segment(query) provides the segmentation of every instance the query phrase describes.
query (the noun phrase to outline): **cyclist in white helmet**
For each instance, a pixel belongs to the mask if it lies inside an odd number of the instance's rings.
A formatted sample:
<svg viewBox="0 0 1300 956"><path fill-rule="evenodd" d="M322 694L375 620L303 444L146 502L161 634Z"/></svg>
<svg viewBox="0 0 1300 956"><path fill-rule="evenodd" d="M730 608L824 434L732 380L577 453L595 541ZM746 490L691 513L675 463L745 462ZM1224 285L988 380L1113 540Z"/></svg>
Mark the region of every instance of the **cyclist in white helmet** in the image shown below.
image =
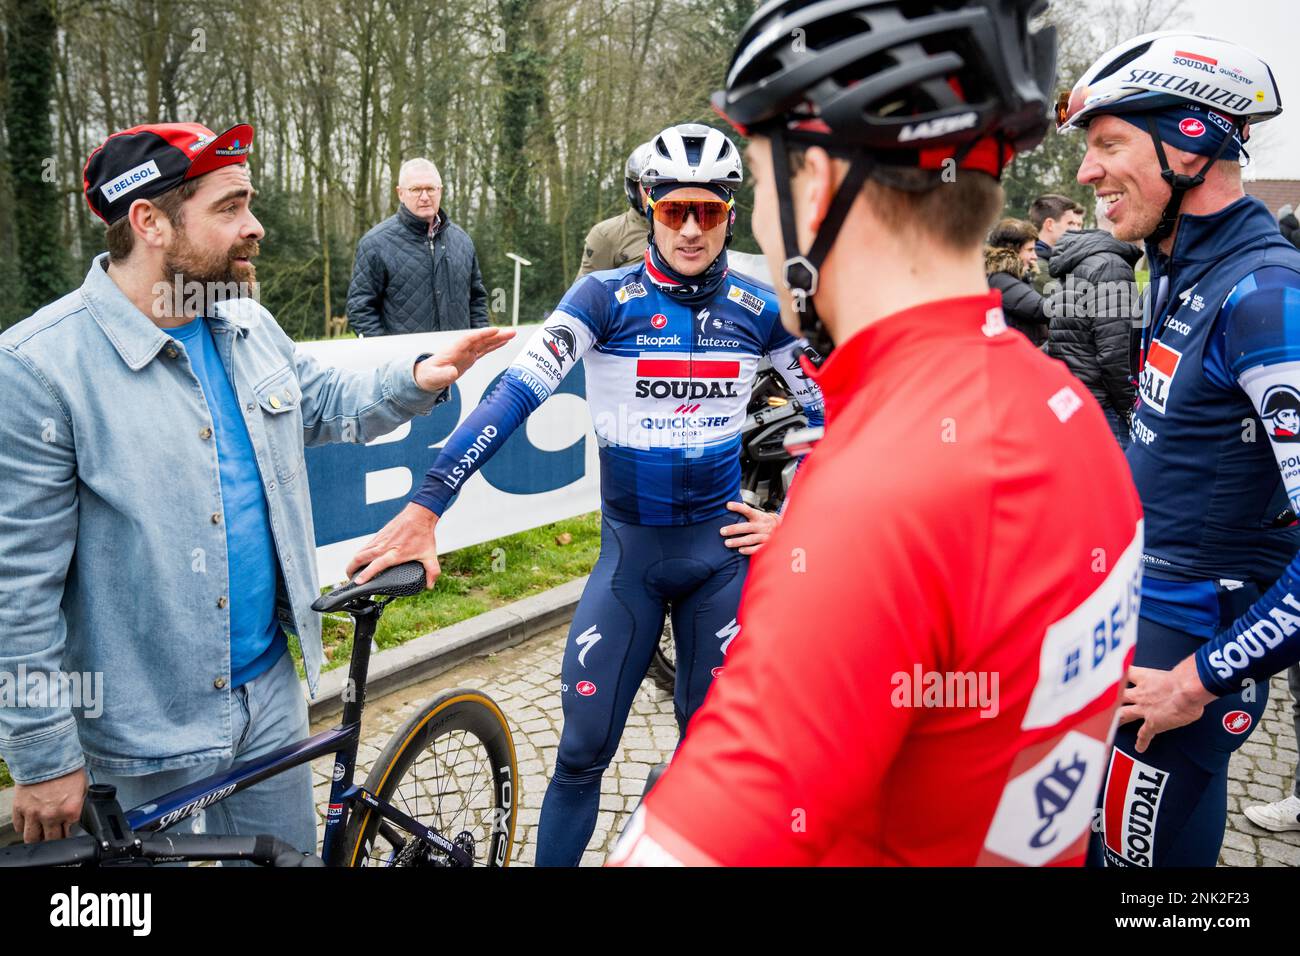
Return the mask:
<svg viewBox="0 0 1300 956"><path fill-rule="evenodd" d="M1240 160L1253 125L1281 113L1280 93L1268 64L1236 43L1198 34L1156 33L1133 38L1103 55L1057 104L1062 129L1086 129L1088 148L1077 179L1094 187L1120 240L1145 241L1152 272L1139 361L1138 396L1127 457L1145 512L1146 534L1140 620L1134 661L1104 792L1091 861L1133 866L1214 866L1225 826L1228 759L1252 732L1267 703L1268 678L1300 657L1300 534L1294 519L1300 495L1297 436L1274 412L1286 406L1300 407L1300 253L1283 238L1269 209L1243 192Z"/></svg>
<svg viewBox="0 0 1300 956"><path fill-rule="evenodd" d="M626 162L624 172L624 189L630 209L618 215L603 220L592 226L585 239L583 255L577 279L595 271L619 267L641 259L648 243L648 233L644 212L646 196L640 182L640 176L650 152L650 143L642 143L633 150Z"/></svg>
<svg viewBox="0 0 1300 956"><path fill-rule="evenodd" d="M742 179L740 154L727 136L701 124L682 124L657 134L639 181L648 194L645 210L651 241L642 261L578 279L492 391L448 440L410 504L353 559L349 572L365 567L362 580L392 564L419 558L432 578L438 573L434 528L464 482L491 459L528 415L557 390L581 360L601 458L602 548L571 625L559 684L565 717L556 766L540 813L537 865L577 866L597 824L601 778L619 743L633 700L657 645L670 604L677 664L674 710L681 731L702 700L739 630L735 617L751 549L764 541L773 524L740 500L740 434L756 369L766 353L814 424L821 422L821 395L800 366L801 344L783 328L772 288L727 271L726 251L734 222L734 191Z"/></svg>

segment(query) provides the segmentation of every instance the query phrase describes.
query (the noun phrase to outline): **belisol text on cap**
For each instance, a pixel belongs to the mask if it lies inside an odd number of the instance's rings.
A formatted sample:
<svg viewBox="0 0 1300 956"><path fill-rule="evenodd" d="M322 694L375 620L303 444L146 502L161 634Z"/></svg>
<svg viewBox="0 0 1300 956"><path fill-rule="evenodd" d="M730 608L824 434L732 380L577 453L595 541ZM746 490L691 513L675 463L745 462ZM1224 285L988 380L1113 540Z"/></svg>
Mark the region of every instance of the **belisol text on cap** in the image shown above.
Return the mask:
<svg viewBox="0 0 1300 956"><path fill-rule="evenodd" d="M150 160L127 171L109 183L103 185L101 189L107 201L112 202L124 194L133 190L148 181L162 176L154 160Z"/></svg>

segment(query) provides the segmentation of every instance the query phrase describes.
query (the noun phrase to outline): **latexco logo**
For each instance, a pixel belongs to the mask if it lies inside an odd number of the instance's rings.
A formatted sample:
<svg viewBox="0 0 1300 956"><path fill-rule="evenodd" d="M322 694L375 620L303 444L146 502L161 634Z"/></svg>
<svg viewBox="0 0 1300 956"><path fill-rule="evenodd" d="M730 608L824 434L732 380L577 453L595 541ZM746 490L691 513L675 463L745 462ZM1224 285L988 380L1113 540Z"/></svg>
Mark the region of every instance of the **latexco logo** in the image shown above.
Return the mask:
<svg viewBox="0 0 1300 956"><path fill-rule="evenodd" d="M130 927L134 936L148 936L151 931L151 894L146 892L126 893L90 892L82 893L77 885L73 885L68 893L56 893L51 898L50 925L56 927Z"/></svg>

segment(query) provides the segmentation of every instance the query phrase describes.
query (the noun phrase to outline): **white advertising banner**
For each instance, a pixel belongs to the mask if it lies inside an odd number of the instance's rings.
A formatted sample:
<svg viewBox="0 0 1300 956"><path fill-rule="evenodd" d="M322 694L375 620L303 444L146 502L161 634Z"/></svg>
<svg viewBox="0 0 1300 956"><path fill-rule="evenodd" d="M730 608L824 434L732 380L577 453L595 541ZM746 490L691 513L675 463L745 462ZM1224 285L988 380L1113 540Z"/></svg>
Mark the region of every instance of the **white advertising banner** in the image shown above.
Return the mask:
<svg viewBox="0 0 1300 956"><path fill-rule="evenodd" d="M402 509L454 429L472 411L537 327L524 325L510 344L480 360L454 387L451 399L390 433L364 445L336 444L307 448L306 457L316 534L318 571L322 586L343 581L346 563L369 538ZM455 504L439 521L437 539L440 554L599 508L599 471L597 447L586 402L584 366L579 362L560 387L497 452L491 461L466 482ZM348 369L369 369L397 357L436 352L465 332L443 332L301 343L299 349L325 365Z"/></svg>

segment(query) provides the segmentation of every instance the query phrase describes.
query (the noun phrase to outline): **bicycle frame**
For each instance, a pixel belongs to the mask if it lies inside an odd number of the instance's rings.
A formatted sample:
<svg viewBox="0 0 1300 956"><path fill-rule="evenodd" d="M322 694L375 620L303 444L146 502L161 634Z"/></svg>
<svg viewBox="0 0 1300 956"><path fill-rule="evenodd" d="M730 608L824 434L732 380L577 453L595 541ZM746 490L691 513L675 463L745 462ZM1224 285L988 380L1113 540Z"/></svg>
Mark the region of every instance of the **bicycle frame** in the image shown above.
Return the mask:
<svg viewBox="0 0 1300 956"><path fill-rule="evenodd" d="M467 853L437 832L421 824L353 782L372 639L384 606L378 602L366 601L361 606L347 609L354 620L354 639L347 686L353 693L344 693L344 706L341 724L273 752L176 789L130 809L126 814L127 823L134 831L159 831L259 782L328 753L336 752L326 819L322 856L327 866L345 866L343 838L352 804L358 801L422 839L463 866L472 864Z"/></svg>

